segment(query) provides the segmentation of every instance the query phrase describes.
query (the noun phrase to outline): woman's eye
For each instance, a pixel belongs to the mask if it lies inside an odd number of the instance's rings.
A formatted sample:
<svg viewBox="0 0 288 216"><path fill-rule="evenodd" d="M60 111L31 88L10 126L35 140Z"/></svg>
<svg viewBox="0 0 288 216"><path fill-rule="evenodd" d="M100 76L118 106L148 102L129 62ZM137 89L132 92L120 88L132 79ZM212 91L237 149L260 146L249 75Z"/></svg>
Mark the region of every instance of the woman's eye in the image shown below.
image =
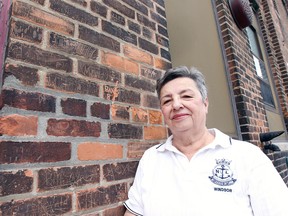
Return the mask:
<svg viewBox="0 0 288 216"><path fill-rule="evenodd" d="M184 95L181 97L186 98L192 98L194 96L188 95Z"/></svg>
<svg viewBox="0 0 288 216"><path fill-rule="evenodd" d="M164 105L167 104L172 100L165 100L161 103Z"/></svg>

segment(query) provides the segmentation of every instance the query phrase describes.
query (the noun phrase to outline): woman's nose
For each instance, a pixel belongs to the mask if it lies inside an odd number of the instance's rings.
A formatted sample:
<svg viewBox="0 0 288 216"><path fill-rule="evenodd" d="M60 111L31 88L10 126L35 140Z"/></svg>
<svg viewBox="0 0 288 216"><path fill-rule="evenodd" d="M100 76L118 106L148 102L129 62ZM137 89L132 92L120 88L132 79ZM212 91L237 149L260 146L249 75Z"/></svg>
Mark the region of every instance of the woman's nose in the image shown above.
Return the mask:
<svg viewBox="0 0 288 216"><path fill-rule="evenodd" d="M177 110L183 107L183 105L180 99L176 98L174 98L173 101L172 105L174 110Z"/></svg>

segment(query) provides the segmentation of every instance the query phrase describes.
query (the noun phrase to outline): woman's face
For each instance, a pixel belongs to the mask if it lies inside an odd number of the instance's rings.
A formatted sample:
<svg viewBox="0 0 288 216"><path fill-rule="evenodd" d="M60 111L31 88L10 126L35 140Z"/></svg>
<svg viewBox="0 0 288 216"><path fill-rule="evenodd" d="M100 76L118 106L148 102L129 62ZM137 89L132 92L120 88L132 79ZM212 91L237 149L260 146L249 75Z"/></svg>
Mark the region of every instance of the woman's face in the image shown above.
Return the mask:
<svg viewBox="0 0 288 216"><path fill-rule="evenodd" d="M200 130L203 130L206 126L206 116L208 112L208 98L204 102L194 80L185 77L181 77L168 82L162 88L160 94L160 102L161 110L163 114L165 122L168 126L172 133L179 132L189 131L189 129L192 133L196 133Z"/></svg>

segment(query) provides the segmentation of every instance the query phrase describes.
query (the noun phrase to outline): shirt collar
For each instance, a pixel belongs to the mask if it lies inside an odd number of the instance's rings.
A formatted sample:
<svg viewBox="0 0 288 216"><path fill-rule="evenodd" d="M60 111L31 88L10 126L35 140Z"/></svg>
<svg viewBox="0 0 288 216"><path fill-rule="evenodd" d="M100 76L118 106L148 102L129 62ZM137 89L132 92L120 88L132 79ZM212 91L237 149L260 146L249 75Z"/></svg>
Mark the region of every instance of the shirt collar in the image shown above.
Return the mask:
<svg viewBox="0 0 288 216"><path fill-rule="evenodd" d="M215 128L209 129L209 131L215 134L215 139L209 144L202 149L214 149L218 146L222 147L223 148L228 148L232 143L231 139L230 137L219 130ZM179 152L179 150L175 147L172 145L173 135L169 136L166 141L158 146L157 149L159 152L170 151Z"/></svg>

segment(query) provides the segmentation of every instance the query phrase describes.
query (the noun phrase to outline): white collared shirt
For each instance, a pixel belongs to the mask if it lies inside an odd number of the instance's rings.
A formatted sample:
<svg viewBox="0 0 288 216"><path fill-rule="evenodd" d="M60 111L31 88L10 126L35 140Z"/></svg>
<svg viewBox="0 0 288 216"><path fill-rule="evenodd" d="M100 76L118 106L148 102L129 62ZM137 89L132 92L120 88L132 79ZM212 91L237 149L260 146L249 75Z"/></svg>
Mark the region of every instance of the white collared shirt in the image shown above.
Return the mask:
<svg viewBox="0 0 288 216"><path fill-rule="evenodd" d="M282 179L267 156L256 146L247 142L235 140L231 141L229 137L216 129L212 129L215 134L215 138L213 142L198 151L189 162L186 156L172 145L173 136L169 137L165 143L152 147L146 151L140 161L134 181L133 186L129 189L128 199L124 204L127 209L136 215L153 216L209 216L213 215L220 216L288 216L288 210L287 204L288 198L288 190Z"/></svg>

